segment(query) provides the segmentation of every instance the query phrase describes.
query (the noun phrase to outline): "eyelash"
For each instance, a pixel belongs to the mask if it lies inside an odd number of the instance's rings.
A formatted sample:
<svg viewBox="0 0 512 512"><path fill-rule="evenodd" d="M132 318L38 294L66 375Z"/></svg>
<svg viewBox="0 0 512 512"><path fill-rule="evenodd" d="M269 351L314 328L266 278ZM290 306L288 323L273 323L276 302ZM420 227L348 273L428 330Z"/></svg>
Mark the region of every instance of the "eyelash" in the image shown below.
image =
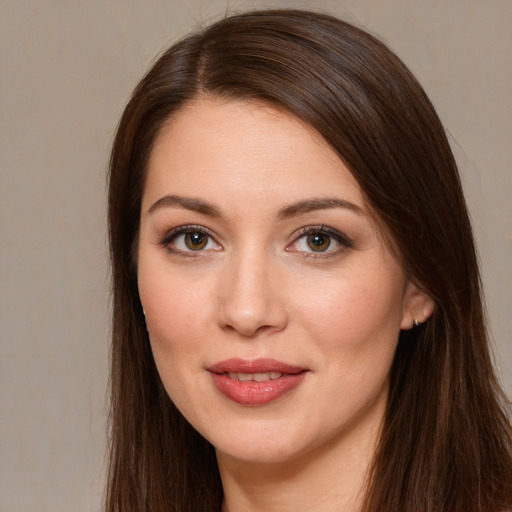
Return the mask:
<svg viewBox="0 0 512 512"><path fill-rule="evenodd" d="M335 257L348 248L353 248L352 241L346 235L338 231L323 225L316 226L308 226L300 229L294 236L294 241L286 248L291 252L295 252L287 248L291 245L296 244L303 238L312 235L326 235L342 246L342 247L333 250L314 252L302 251L298 251L305 259L319 258L326 259Z"/></svg>
<svg viewBox="0 0 512 512"><path fill-rule="evenodd" d="M321 258L325 259L334 257L348 248L352 248L352 242L347 236L340 232L331 228L321 225L316 226L308 226L300 229L294 236L294 240L284 249L288 252L295 252L299 253L305 258ZM197 257L205 250L192 251L185 251L172 247L172 243L178 236L193 233L200 233L206 236L216 244L215 238L212 232L203 226L197 225L184 225L170 230L166 234L160 241L159 244L171 253L180 255L186 257ZM311 251L295 251L289 247L299 242L302 238L316 234L329 236L343 247L337 249L317 252Z"/></svg>
<svg viewBox="0 0 512 512"><path fill-rule="evenodd" d="M159 243L164 248L171 253L180 255L186 257L198 257L200 252L205 252L200 250L196 251L191 250L189 251L185 251L172 247L172 243L178 236L193 233L199 233L205 235L215 243L215 238L211 232L203 226L197 225L185 225L169 230Z"/></svg>

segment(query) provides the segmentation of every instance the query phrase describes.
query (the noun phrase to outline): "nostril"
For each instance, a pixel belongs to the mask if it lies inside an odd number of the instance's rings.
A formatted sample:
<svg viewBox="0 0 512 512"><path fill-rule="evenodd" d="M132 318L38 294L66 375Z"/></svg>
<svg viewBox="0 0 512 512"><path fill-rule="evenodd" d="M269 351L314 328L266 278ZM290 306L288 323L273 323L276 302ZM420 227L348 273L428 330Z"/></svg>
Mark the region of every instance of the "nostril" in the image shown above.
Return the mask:
<svg viewBox="0 0 512 512"><path fill-rule="evenodd" d="M278 308L274 306L274 311L269 308L260 310L257 314L255 311L250 311L235 307L231 310L225 310L220 312L219 324L223 329L236 332L245 337L251 337L262 334L263 332L270 331L281 330L286 324L286 320L284 312L281 313L277 311Z"/></svg>
<svg viewBox="0 0 512 512"><path fill-rule="evenodd" d="M281 296L276 291L275 282L270 275L272 262L266 261L261 254L257 257L253 252L246 251L243 259L239 253L237 260L233 262L219 287L218 306L218 322L220 327L228 331L233 331L245 337L252 337L268 331L281 330L287 323L286 308Z"/></svg>

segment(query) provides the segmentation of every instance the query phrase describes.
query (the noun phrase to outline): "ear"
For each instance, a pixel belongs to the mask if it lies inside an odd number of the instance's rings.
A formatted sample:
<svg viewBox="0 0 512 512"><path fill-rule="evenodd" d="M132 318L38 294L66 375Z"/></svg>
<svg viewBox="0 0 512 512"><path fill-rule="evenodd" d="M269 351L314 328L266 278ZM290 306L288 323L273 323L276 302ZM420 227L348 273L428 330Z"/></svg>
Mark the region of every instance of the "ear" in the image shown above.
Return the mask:
<svg viewBox="0 0 512 512"><path fill-rule="evenodd" d="M419 324L424 323L432 314L434 310L434 302L431 297L424 292L416 285L410 281L408 281L404 296L402 321L401 326L401 330L408 330Z"/></svg>

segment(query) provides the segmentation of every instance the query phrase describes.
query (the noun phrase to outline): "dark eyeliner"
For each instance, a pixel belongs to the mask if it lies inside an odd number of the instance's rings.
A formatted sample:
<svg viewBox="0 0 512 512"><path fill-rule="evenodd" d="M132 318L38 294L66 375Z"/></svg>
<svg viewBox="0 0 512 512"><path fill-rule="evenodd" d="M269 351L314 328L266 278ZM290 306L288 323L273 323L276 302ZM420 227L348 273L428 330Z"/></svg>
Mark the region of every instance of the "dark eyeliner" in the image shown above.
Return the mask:
<svg viewBox="0 0 512 512"><path fill-rule="evenodd" d="M188 256L192 256L187 252L178 250L172 248L171 244L174 239L179 235L188 233L193 232L198 232L203 234L209 237L214 241L214 238L211 232L203 226L197 225L182 225L184 226L179 226L168 231L165 234L157 243L168 251L174 254L178 254ZM197 256L199 254L193 254L193 256Z"/></svg>
<svg viewBox="0 0 512 512"><path fill-rule="evenodd" d="M317 226L308 226L300 229L295 236L295 241L302 237L306 235L315 234L324 234L329 236L336 240L339 243L348 248L352 248L353 244L352 240L344 234L332 228L321 225Z"/></svg>

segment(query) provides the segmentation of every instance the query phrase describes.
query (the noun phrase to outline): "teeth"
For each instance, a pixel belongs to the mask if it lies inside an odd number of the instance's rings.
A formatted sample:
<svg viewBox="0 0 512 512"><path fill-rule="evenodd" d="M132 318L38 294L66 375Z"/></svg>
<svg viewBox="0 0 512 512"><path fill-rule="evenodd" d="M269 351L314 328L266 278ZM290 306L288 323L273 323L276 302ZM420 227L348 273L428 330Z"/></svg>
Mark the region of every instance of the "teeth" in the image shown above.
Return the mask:
<svg viewBox="0 0 512 512"><path fill-rule="evenodd" d="M282 375L282 373L274 371L269 372L247 373L241 373L229 372L228 374L229 378L233 380L244 381L249 381L264 382L270 380L274 380L280 378Z"/></svg>

